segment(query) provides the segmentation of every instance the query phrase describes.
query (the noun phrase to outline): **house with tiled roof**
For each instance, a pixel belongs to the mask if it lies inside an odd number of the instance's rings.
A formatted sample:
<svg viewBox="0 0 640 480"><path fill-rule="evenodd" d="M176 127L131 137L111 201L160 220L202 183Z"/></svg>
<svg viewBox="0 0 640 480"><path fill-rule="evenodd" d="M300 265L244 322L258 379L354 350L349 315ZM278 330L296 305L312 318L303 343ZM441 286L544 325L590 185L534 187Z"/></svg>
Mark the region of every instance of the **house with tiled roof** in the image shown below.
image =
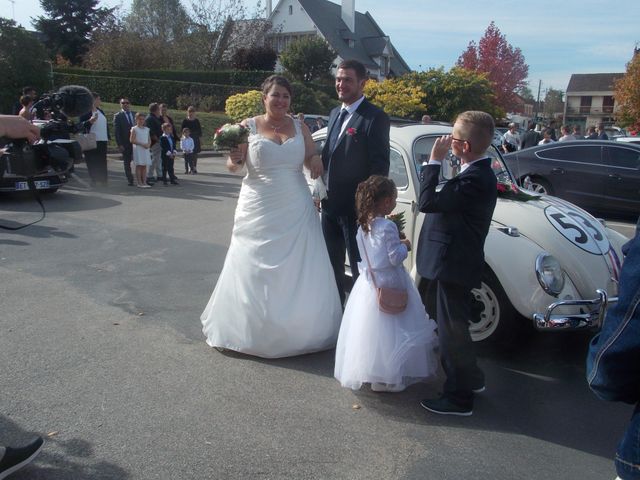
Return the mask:
<svg viewBox="0 0 640 480"><path fill-rule="evenodd" d="M572 74L566 92L566 97L564 115L564 123L571 124L577 124L587 127L600 123L613 124L618 107L614 97L614 82L623 77L625 73L598 73L594 74Z"/></svg>
<svg viewBox="0 0 640 480"><path fill-rule="evenodd" d="M272 25L272 30L268 38L278 54L292 42L310 36L323 38L337 54L336 65L345 59L356 59L365 65L370 77L380 80L399 76L412 71L369 12L361 13L355 10L355 0L342 0L340 5L327 0L279 0L272 10L272 1L267 0L266 5L267 16Z"/></svg>

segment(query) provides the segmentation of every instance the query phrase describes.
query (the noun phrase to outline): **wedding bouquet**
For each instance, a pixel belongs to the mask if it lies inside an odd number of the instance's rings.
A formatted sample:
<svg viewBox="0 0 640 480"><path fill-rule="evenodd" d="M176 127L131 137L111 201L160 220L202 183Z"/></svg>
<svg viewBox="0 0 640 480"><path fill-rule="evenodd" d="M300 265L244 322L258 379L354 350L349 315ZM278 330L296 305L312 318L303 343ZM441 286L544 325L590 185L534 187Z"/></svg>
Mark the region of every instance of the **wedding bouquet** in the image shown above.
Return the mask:
<svg viewBox="0 0 640 480"><path fill-rule="evenodd" d="M217 129L214 135L213 141L214 147L218 150L229 150L237 147L243 143L247 143L250 132L250 129L240 124L225 124Z"/></svg>
<svg viewBox="0 0 640 480"><path fill-rule="evenodd" d="M406 237L403 231L406 223L404 212L399 212L401 213L392 214L385 217L389 220L390 220L396 224L401 239L407 238Z"/></svg>

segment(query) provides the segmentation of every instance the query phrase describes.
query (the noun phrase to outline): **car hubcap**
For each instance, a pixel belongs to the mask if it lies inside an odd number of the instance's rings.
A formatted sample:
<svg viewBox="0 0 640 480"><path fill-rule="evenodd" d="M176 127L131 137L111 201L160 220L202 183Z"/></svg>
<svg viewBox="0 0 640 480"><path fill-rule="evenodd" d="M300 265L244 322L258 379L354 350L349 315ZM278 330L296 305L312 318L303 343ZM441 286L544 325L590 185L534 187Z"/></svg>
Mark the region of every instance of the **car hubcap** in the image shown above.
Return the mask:
<svg viewBox="0 0 640 480"><path fill-rule="evenodd" d="M474 298L474 302L472 320L469 326L471 336L473 341L481 341L491 336L498 327L500 318L500 309L499 302L494 292L486 283L482 282L480 289L473 289L472 294Z"/></svg>
<svg viewBox="0 0 640 480"><path fill-rule="evenodd" d="M533 181L531 184L531 188L530 189L535 192L541 194L545 194L549 193L547 192L545 187Z"/></svg>

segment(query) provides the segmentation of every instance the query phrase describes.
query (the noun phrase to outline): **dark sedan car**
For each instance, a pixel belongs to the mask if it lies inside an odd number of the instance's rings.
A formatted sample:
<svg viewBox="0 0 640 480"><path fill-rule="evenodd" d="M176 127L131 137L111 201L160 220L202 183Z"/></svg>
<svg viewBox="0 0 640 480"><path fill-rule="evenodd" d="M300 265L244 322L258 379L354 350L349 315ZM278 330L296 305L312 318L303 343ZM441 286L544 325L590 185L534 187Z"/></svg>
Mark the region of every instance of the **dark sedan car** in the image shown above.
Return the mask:
<svg viewBox="0 0 640 480"><path fill-rule="evenodd" d="M553 195L567 200L590 211L632 214L640 214L640 146L618 142L593 140L581 141L557 142L533 147L508 154L503 157L508 166L521 185L538 192Z"/></svg>

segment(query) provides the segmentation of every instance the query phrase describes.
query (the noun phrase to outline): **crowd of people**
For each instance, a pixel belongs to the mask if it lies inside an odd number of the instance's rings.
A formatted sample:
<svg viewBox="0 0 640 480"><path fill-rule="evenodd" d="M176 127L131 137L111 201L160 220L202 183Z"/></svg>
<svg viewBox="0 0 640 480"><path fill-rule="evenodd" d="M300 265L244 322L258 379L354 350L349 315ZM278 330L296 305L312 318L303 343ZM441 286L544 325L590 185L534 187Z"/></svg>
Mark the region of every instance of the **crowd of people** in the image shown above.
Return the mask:
<svg viewBox="0 0 640 480"><path fill-rule="evenodd" d="M508 126L508 130L502 135L501 148L504 153L508 153L538 145L542 145L555 142L560 142L580 140L608 140L609 138L605 130L604 124L600 123L596 126L592 126L588 127L586 136L582 134L580 125L561 125L560 130L561 134L558 138L554 124L546 127L529 121L526 132L521 135L518 131L518 124L511 122Z"/></svg>

